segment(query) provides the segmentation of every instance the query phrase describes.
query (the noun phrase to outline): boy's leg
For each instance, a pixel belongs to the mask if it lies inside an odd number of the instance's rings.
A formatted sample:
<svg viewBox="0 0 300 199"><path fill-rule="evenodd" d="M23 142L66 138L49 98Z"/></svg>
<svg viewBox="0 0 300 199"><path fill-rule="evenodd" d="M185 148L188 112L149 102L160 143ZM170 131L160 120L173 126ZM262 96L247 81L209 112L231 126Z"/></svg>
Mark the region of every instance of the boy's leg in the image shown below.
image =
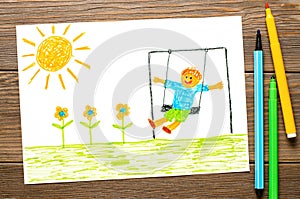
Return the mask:
<svg viewBox="0 0 300 199"><path fill-rule="evenodd" d="M181 122L176 121L172 123L173 124L168 125L169 129L172 130L176 129L181 123Z"/></svg>
<svg viewBox="0 0 300 199"><path fill-rule="evenodd" d="M169 120L166 119L168 118L162 117L164 118L159 119L154 122L156 126L160 126Z"/></svg>
<svg viewBox="0 0 300 199"><path fill-rule="evenodd" d="M155 121L153 121L150 119L148 119L148 121L152 128L154 129L159 126L160 126L166 122L169 121L164 117L162 118L161 118Z"/></svg>
<svg viewBox="0 0 300 199"><path fill-rule="evenodd" d="M160 126L166 122L168 121L172 121L175 116L175 112L177 112L173 109L171 109L165 113L163 118L161 118L157 120L153 121L150 119L148 119L148 121L152 128L154 129L159 126Z"/></svg>
<svg viewBox="0 0 300 199"><path fill-rule="evenodd" d="M176 121L167 126L164 126L163 129L165 132L171 134L171 131L177 128L181 123L182 122Z"/></svg>
<svg viewBox="0 0 300 199"><path fill-rule="evenodd" d="M163 129L165 132L171 134L172 130L176 129L180 124L186 120L190 112L190 110L175 110L174 114L175 116L175 122L174 122L171 124L167 126L164 126Z"/></svg>

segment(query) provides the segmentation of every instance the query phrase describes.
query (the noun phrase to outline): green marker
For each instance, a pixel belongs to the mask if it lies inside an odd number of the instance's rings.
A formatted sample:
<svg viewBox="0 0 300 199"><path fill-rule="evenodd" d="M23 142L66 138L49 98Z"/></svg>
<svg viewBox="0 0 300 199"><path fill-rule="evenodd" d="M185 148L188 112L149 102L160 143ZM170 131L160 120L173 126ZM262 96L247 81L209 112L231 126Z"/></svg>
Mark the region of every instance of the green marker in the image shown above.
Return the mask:
<svg viewBox="0 0 300 199"><path fill-rule="evenodd" d="M272 199L278 199L278 124L277 99L277 90L275 76L274 74L271 78L270 82L269 93L269 198Z"/></svg>

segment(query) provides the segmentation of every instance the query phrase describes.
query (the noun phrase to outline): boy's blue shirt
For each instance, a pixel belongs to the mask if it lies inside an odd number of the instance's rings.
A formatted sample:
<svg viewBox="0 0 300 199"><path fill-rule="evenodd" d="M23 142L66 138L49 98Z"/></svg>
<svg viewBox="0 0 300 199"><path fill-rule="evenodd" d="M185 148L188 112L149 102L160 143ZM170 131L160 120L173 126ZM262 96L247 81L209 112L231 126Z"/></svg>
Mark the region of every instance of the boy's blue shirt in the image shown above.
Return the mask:
<svg viewBox="0 0 300 199"><path fill-rule="evenodd" d="M192 88L187 88L182 85L182 83L176 82L170 80L166 80L165 83L165 87L168 88L169 88L175 91L174 96L173 103L173 107L174 109L185 110L190 110L192 107L195 95L198 92L204 91L208 91L209 90L208 85L205 85L199 84L196 86Z"/></svg>

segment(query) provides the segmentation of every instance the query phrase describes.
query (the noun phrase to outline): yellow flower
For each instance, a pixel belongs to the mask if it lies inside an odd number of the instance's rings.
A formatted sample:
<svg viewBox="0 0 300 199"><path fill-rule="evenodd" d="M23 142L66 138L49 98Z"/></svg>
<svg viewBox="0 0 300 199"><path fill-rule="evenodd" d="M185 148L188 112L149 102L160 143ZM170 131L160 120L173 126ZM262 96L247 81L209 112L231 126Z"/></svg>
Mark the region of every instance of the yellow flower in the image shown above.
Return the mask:
<svg viewBox="0 0 300 199"><path fill-rule="evenodd" d="M122 120L124 117L129 115L130 114L129 109L130 111L130 107L126 104L118 104L116 107L117 112L118 112L116 116L118 118L116 119Z"/></svg>
<svg viewBox="0 0 300 199"><path fill-rule="evenodd" d="M93 120L91 119L97 115L96 108L94 107L92 107L88 105L87 104L84 112L83 115L85 117L90 121Z"/></svg>
<svg viewBox="0 0 300 199"><path fill-rule="evenodd" d="M54 117L58 119L59 121L63 120L63 119L68 117L69 116L68 111L68 109L67 108L63 108L59 106L56 107L56 113L55 111Z"/></svg>

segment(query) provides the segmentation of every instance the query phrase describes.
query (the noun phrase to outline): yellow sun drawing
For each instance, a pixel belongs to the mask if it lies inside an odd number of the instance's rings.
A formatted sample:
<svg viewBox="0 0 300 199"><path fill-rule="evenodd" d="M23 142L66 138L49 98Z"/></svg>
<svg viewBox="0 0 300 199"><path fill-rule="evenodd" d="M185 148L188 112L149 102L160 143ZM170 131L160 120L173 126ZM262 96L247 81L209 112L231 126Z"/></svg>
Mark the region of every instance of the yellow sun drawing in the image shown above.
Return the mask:
<svg viewBox="0 0 300 199"><path fill-rule="evenodd" d="M90 65L73 57L73 53L74 50L78 51L83 50L90 50L89 46L84 46L73 48L73 44L83 36L86 32L83 32L78 35L72 40L68 40L65 36L70 28L70 24L65 28L62 35L55 35L55 28L54 24L51 28L52 35L47 37L46 36L39 27L36 27L37 30L41 36L41 37L46 38L36 47L36 43L25 38L22 38L24 42L34 47L37 53L25 54L21 57L30 57L35 56L36 60L22 70L25 71L32 68L37 64L39 67L35 72L28 83L29 85L39 73L42 68L44 70L50 73L46 76L45 85L45 89L47 90L50 79L50 75L54 73L58 72L65 67L67 67L67 71L71 77L75 79L76 82L78 82L78 78L71 69L67 66L71 59L74 58L75 62L89 69L90 69ZM61 72L57 76L63 89L66 89Z"/></svg>

